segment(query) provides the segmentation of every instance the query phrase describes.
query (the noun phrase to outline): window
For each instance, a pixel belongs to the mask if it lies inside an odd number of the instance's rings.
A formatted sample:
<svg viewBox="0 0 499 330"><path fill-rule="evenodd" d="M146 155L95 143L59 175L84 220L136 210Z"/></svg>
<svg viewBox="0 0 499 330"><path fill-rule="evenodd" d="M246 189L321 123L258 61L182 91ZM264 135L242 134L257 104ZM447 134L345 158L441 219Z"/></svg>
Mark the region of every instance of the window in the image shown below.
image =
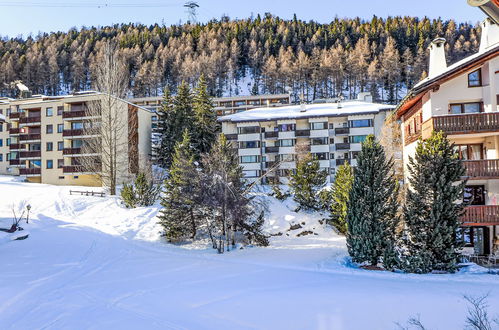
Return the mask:
<svg viewBox="0 0 499 330"><path fill-rule="evenodd" d="M280 154L279 156L279 160L282 162L290 162L295 161L296 157L296 155L294 154Z"/></svg>
<svg viewBox="0 0 499 330"><path fill-rule="evenodd" d="M451 114L472 113L478 113L483 111L483 103L481 102L469 102L471 103L452 104L451 103L449 107L449 111Z"/></svg>
<svg viewBox="0 0 499 330"><path fill-rule="evenodd" d="M329 141L330 144L334 144L334 138L330 138Z"/></svg>
<svg viewBox="0 0 499 330"><path fill-rule="evenodd" d="M58 106L57 109L57 115L60 116L62 115L64 110L64 106Z"/></svg>
<svg viewBox="0 0 499 330"><path fill-rule="evenodd" d="M373 120L371 119L363 119L361 120L351 120L349 123L351 128L370 127L374 126L373 125Z"/></svg>
<svg viewBox="0 0 499 330"><path fill-rule="evenodd" d="M330 159L335 159L335 154L334 153L330 153Z"/></svg>
<svg viewBox="0 0 499 330"><path fill-rule="evenodd" d="M0 147L4 146L3 145L3 139L0 139Z"/></svg>
<svg viewBox="0 0 499 330"><path fill-rule="evenodd" d="M11 142L11 138L7 138L6 141L6 146L10 146Z"/></svg>
<svg viewBox="0 0 499 330"><path fill-rule="evenodd" d="M4 124L0 123L0 132L4 131L3 130L3 125Z"/></svg>
<svg viewBox="0 0 499 330"><path fill-rule="evenodd" d="M62 180L66 177L62 176L59 176L58 179L60 180Z"/></svg>
<svg viewBox="0 0 499 330"><path fill-rule="evenodd" d="M240 159L240 163L255 163L259 162L259 156L255 155L251 155L253 156L241 156Z"/></svg>
<svg viewBox="0 0 499 330"><path fill-rule="evenodd" d="M258 126L251 126L249 127L238 127L238 133L241 134L250 134L259 133L260 131L260 127Z"/></svg>
<svg viewBox="0 0 499 330"><path fill-rule="evenodd" d="M53 151L53 143L51 142L47 142L46 145L46 151Z"/></svg>
<svg viewBox="0 0 499 330"><path fill-rule="evenodd" d="M252 170L254 171L242 171L245 178L246 177L259 177L260 175L260 171L256 170Z"/></svg>
<svg viewBox="0 0 499 330"><path fill-rule="evenodd" d="M57 162L57 168L63 168L64 164L64 159L58 159Z"/></svg>
<svg viewBox="0 0 499 330"><path fill-rule="evenodd" d="M314 153L312 154L314 158L314 159L321 160L328 160L328 157L329 153Z"/></svg>
<svg viewBox="0 0 499 330"><path fill-rule="evenodd" d="M327 129L327 122L315 122L310 124L311 130L318 130Z"/></svg>
<svg viewBox="0 0 499 330"><path fill-rule="evenodd" d="M53 116L53 109L52 107L48 107L47 109L46 107L46 116L49 117Z"/></svg>
<svg viewBox="0 0 499 330"><path fill-rule="evenodd" d="M321 137L319 138L312 138L311 140L311 144L314 145L324 145L328 144L328 138L326 137Z"/></svg>
<svg viewBox="0 0 499 330"><path fill-rule="evenodd" d="M243 142L239 142L239 148L243 148L241 149L248 148L259 148L259 141L241 141Z"/></svg>
<svg viewBox="0 0 499 330"><path fill-rule="evenodd" d="M48 169L52 169L53 167L53 160L47 160L46 163L46 168Z"/></svg>
<svg viewBox="0 0 499 330"><path fill-rule="evenodd" d="M367 135L359 135L355 136L350 136L350 143L360 143L364 142L364 141L367 137Z"/></svg>
<svg viewBox="0 0 499 330"><path fill-rule="evenodd" d="M351 152L351 158L353 159L357 159L358 155L360 152L358 151L355 151Z"/></svg>
<svg viewBox="0 0 499 330"><path fill-rule="evenodd" d="M296 125L294 124L280 124L278 127L280 132L291 131L295 131L296 129Z"/></svg>
<svg viewBox="0 0 499 330"><path fill-rule="evenodd" d="M483 148L481 144L469 144L467 145L455 145L454 148L459 154L459 158L463 160L480 160L484 159L483 154Z"/></svg>
<svg viewBox="0 0 499 330"><path fill-rule="evenodd" d="M282 139L284 140L279 140L279 146L282 147L291 147L295 145L295 140L293 139Z"/></svg>
<svg viewBox="0 0 499 330"><path fill-rule="evenodd" d="M46 125L46 133L48 134L52 134L53 132L53 125Z"/></svg>
<svg viewBox="0 0 499 330"><path fill-rule="evenodd" d="M468 87L478 87L482 86L481 75L481 69L477 69L479 70L474 71L469 74L468 75Z"/></svg>
<svg viewBox="0 0 499 330"><path fill-rule="evenodd" d="M81 122L72 122L71 127L72 130L83 129L83 123Z"/></svg>
<svg viewBox="0 0 499 330"><path fill-rule="evenodd" d="M63 141L59 141L58 143L57 141L57 150L60 151L64 149L64 143Z"/></svg>
<svg viewBox="0 0 499 330"><path fill-rule="evenodd" d="M0 154L0 162L4 161L3 160L3 154Z"/></svg>
<svg viewBox="0 0 499 330"><path fill-rule="evenodd" d="M57 127L57 133L62 133L64 128L64 124L58 124Z"/></svg>

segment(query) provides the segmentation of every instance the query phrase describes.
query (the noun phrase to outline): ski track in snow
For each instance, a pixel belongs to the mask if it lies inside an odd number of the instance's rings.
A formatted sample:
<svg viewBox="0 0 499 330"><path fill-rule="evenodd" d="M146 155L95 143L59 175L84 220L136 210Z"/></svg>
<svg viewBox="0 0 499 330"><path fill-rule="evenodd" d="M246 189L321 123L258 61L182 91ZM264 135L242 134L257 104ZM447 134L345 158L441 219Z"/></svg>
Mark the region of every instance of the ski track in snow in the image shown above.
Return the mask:
<svg viewBox="0 0 499 330"><path fill-rule="evenodd" d="M11 219L11 206L23 199L32 205L31 222L23 226L32 233L26 241L11 241L0 234L0 329L282 329L397 329L395 322L405 324L408 319L419 314L423 323L430 329L463 329L467 306L463 294L477 296L488 292L491 317L499 312L499 276L482 273L463 272L455 275L421 275L366 271L349 266L344 239L327 230L319 231L319 236L291 237L284 235L272 238L269 248L245 248L220 255L202 243L180 246L169 245L161 241L156 216L159 206L129 210L121 206L117 198L69 196L69 188L17 182L12 178L0 176L0 227L9 226ZM298 215L289 211L294 206L273 202L270 206L271 211L268 229L276 233L285 231L292 224L306 222L302 229L318 228L317 217L310 214Z"/></svg>

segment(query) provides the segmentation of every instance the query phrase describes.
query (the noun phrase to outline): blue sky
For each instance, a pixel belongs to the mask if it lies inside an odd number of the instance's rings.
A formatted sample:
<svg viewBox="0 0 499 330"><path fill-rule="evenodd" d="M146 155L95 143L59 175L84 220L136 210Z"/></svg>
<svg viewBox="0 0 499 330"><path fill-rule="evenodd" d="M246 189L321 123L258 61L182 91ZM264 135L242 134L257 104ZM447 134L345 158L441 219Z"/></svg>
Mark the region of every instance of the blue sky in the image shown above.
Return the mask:
<svg viewBox="0 0 499 330"><path fill-rule="evenodd" d="M39 32L66 31L72 27L109 25L115 23L138 22L148 24L164 22L168 25L187 20L188 16L183 5L185 1L171 0L11 0L0 0L0 35L12 37L31 34L35 35ZM200 7L198 11L198 21L205 21L225 14L233 18L245 18L253 14L269 12L284 18L291 18L295 12L299 18L306 20L315 20L322 23L331 21L335 16L369 18L373 15L384 17L391 15L427 16L431 18L453 18L460 22L468 21L476 22L485 18L479 9L468 6L466 0L298 0L223 0L198 0Z"/></svg>

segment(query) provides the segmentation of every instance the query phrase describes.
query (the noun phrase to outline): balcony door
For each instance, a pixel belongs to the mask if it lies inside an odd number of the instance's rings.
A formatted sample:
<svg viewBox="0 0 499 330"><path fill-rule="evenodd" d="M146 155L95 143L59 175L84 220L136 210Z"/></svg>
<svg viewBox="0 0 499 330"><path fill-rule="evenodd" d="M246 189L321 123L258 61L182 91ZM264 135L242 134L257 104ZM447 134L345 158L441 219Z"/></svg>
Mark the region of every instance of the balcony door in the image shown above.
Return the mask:
<svg viewBox="0 0 499 330"><path fill-rule="evenodd" d="M483 160L484 158L483 145L481 144L464 144L462 145L456 145L454 146L455 150L459 153L459 158L463 160Z"/></svg>
<svg viewBox="0 0 499 330"><path fill-rule="evenodd" d="M464 187L464 191L463 202L467 203L469 205L485 205L485 189L483 185L472 185Z"/></svg>

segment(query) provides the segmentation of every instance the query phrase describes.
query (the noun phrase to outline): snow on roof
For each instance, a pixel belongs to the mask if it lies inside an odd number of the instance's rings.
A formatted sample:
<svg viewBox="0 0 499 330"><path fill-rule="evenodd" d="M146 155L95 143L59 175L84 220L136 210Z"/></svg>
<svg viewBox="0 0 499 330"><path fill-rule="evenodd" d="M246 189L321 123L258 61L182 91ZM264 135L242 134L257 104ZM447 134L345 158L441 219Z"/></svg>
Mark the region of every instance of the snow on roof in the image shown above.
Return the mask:
<svg viewBox="0 0 499 330"><path fill-rule="evenodd" d="M338 103L333 103L311 104L258 108L237 113L221 117L219 121L241 122L254 121L276 120L283 119L300 119L314 117L338 117L351 115L374 114L384 110L390 110L396 107L391 105L373 103L360 101L345 101L341 103L342 107L338 109ZM301 111L303 106L306 111Z"/></svg>

